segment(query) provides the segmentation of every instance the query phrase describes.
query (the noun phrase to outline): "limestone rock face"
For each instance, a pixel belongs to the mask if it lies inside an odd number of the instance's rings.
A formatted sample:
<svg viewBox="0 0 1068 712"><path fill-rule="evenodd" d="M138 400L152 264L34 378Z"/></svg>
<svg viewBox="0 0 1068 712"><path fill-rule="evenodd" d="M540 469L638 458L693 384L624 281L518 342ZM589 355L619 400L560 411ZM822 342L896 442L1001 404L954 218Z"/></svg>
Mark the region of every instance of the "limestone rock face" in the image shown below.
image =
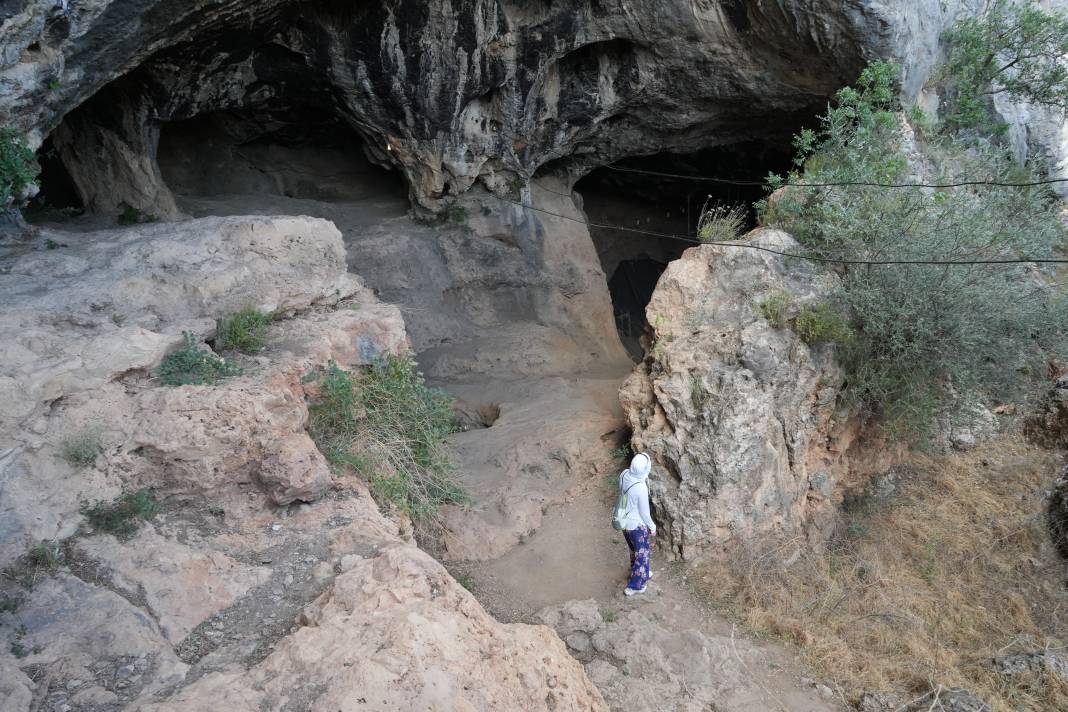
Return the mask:
<svg viewBox="0 0 1068 712"><path fill-rule="evenodd" d="M399 309L382 303L345 269L346 255L332 222L311 219L240 217L79 234L51 232L56 248L29 252L24 244L4 245L2 297L9 308L0 320L5 376L19 394L18 409L4 405L0 461L0 567L20 574L33 591L24 591L11 576L0 577L0 704L5 709L300 709L540 709L605 710L603 700L551 629L499 624L436 562L405 539L406 523L384 517L358 477L334 476L305 430L320 368L331 360L347 370L410 349ZM251 355L227 354L244 372L215 385L165 386L150 371L186 328L210 339L217 316L249 305L274 311L263 350ZM79 505L145 487L153 489L161 510L127 541L87 526ZM79 464L61 457L67 437L89 430L98 436L97 456ZM40 540L50 540L47 562L26 555Z"/></svg>
<svg viewBox="0 0 1068 712"><path fill-rule="evenodd" d="M337 228L327 221L310 218L207 218L189 222L156 224L103 232L58 232L50 236L58 248L17 255L6 265L0 296L6 308L0 318L0 333L12 335L0 345L0 423L7 428L38 415L42 405L79 391L96 388L123 373L156 366L167 352L181 342L181 331L188 329L208 338L214 334L214 319L247 307L280 313L330 303L355 292L359 282L346 271L344 246Z"/></svg>
<svg viewBox="0 0 1068 712"><path fill-rule="evenodd" d="M643 610L641 605L616 615L605 616L595 600L568 602L542 610L538 615L540 620L557 631L573 655L584 663L588 676L599 688L612 709L639 712L655 712L665 709L693 712L715 709L727 712L775 708L812 710L818 712L837 708L819 699L815 692L795 693L787 703L768 697L768 683L756 673L767 666L762 653L752 642L727 635L710 634L691 624L665 622L662 616Z"/></svg>
<svg viewBox="0 0 1068 712"><path fill-rule="evenodd" d="M823 301L833 285L834 275L799 266L767 252L723 246L694 247L667 267L647 308L648 321L654 328L655 344L621 389L620 398L633 431L633 449L650 452L655 464L650 486L655 516L664 523L663 536L676 554L687 557L756 539L811 537L817 541L828 534L835 493L847 471L841 458L856 431L848 428L849 414L840 409L836 398L844 377L830 345L808 346L789 328L775 328L762 314L761 303L785 291L792 295L791 317L802 305ZM749 236L750 243L786 252L798 246L787 233L760 229Z"/></svg>
<svg viewBox="0 0 1068 712"><path fill-rule="evenodd" d="M937 61L939 33L961 12L974 12L979 0L841 3L830 0L785 0L774 2L652 0L558 3L505 0L444 0L359 4L287 0L223 1L203 6L165 0L92 0L58 3L48 0L21 0L3 16L0 62L0 118L40 139L71 114L55 141L85 203L94 210L115 211L122 202L160 216L174 213L174 199L160 180L154 156L160 124L214 111L255 113L258 118L241 123L242 139L249 140L298 114L333 117L361 132L374 159L402 169L418 204L435 209L477 181L500 193L546 164L565 156L578 172L626 156L728 144L790 130L783 117L819 106L873 57L895 57L905 65L905 93L915 95Z"/></svg>
<svg viewBox="0 0 1068 712"><path fill-rule="evenodd" d="M300 614L296 632L282 641L264 661L246 672L213 674L201 678L162 704L146 703L135 709L157 712L223 707L240 712L267 709L302 709L315 710L368 709L457 710L524 709L607 710L599 693L567 654L563 644L547 627L499 624L434 560L414 547L392 547L373 558L361 560L335 580L333 586Z"/></svg>

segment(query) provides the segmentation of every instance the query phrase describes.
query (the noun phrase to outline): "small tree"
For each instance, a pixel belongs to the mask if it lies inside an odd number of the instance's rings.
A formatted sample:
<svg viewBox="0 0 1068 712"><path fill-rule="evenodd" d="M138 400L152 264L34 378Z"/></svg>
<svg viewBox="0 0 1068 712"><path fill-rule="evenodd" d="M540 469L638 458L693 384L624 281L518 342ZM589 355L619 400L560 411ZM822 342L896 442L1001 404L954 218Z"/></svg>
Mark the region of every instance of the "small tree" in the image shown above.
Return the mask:
<svg viewBox="0 0 1068 712"><path fill-rule="evenodd" d="M944 34L949 51L943 74L951 85L951 110L947 122L958 127L981 127L987 123L989 98L1000 93L1036 104L1063 110L1068 109L1068 15L1062 12L1047 12L1038 7L1033 0L1015 4L1007 0L995 0L982 16L962 19Z"/></svg>
<svg viewBox="0 0 1068 712"><path fill-rule="evenodd" d="M25 146L11 128L0 128L0 213L9 208L22 192L36 181L37 169L33 152Z"/></svg>
<svg viewBox="0 0 1068 712"><path fill-rule="evenodd" d="M1005 151L987 142L964 142L946 134L926 138L912 168L903 147L903 121L896 98L897 66L877 61L865 71L855 87L842 90L824 118L821 131L806 130L797 137L798 158L790 183L849 184L810 188L788 186L770 208L764 203L764 219L793 233L809 253L844 260L912 260L922 263L842 266L839 301L852 316L851 336L838 347L849 373L849 392L901 433L918 434L939 413L969 400L1014 394L1042 364L1047 348L1059 348L1065 337L1064 303L1031 264L936 265L922 261L975 261L1048 256L1067 239L1057 216L1059 202L1044 188L976 186L943 189L895 188L856 184L916 182L922 164L924 182L943 184L986 178L1027 183L1031 172L1014 164Z"/></svg>

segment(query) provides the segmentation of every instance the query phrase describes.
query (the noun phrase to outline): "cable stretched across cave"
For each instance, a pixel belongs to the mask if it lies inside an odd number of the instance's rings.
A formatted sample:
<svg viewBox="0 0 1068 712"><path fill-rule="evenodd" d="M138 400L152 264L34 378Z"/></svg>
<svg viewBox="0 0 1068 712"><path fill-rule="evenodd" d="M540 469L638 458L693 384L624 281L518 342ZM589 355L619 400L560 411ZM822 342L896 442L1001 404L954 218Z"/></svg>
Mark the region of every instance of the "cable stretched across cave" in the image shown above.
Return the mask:
<svg viewBox="0 0 1068 712"><path fill-rule="evenodd" d="M781 256L800 259L813 262L849 265L867 265L878 266L901 265L958 266L1037 264L1068 264L1068 258L1040 258L1032 257L968 260L902 259L866 260L828 257L785 252L743 242L719 241L704 241L691 236L647 230L619 225L593 222L536 207L498 196L492 196L501 201L514 206L592 227L622 231L652 237L678 240L697 245L712 245L756 250ZM547 192L564 195L555 191L547 190Z"/></svg>

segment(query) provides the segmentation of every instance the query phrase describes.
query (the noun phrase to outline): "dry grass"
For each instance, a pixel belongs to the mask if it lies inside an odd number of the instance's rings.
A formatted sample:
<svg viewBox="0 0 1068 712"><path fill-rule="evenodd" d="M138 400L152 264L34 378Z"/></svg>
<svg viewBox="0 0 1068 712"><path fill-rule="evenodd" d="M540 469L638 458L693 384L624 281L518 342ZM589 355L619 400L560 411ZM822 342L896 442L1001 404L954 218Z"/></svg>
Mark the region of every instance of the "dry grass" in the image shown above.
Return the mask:
<svg viewBox="0 0 1068 712"><path fill-rule="evenodd" d="M810 664L837 687L843 698L854 700L864 690L893 690L912 697L940 685L963 687L986 699L997 711L1068 709L1068 684L1049 675L1011 678L997 673L989 661L1000 653L1064 647L1068 641L1068 571L1052 549L1046 527L1044 493L1058 473L1059 456L1023 443L1019 436L1007 436L970 454L916 459L905 471L894 494L885 499L860 499L846 505L836 538L825 553L804 558L785 572L772 564L774 552L741 556L729 564L708 567L703 578L705 592L758 633L770 634L796 645Z"/></svg>

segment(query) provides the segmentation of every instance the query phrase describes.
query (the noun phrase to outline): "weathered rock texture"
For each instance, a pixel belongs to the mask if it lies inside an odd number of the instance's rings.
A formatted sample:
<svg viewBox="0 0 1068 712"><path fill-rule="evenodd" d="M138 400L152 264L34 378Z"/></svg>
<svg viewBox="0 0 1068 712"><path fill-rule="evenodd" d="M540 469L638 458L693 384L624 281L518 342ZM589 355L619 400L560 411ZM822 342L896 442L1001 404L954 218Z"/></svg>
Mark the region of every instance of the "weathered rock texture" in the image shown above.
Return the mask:
<svg viewBox="0 0 1068 712"><path fill-rule="evenodd" d="M789 328L776 328L765 319L760 304L785 290L793 296L791 317L803 305L823 301L833 286L834 275L809 269L767 252L721 246L702 246L688 250L664 272L646 312L656 339L646 358L624 384L619 395L633 431L633 448L651 453L656 464L650 487L656 516L666 524L662 533L675 553L687 557L732 545L796 538L820 541L830 533L837 491L848 479L850 463L845 457L858 431L837 401L844 374L835 361L832 345L808 346ZM782 251L798 247L789 234L759 229L747 238L754 244Z"/></svg>
<svg viewBox="0 0 1068 712"><path fill-rule="evenodd" d="M438 564L401 537L405 525L385 518L357 479L335 477L305 431L316 369L331 360L348 369L409 348L400 311L379 301L346 270L340 235L330 222L308 218L244 218L202 220L97 233L47 233L59 247L3 257L8 272L2 294L10 309L0 324L10 387L21 395L19 411L4 411L0 556L33 590L25 591L9 577L0 578L4 609L0 614L0 698L5 710L202 709L550 709L603 710L603 700L557 637L545 627L500 625ZM147 372L188 327L210 339L216 316L249 305L276 311L262 352L238 359L245 373L215 386L164 387ZM147 485L162 502L162 512L127 541L84 527L78 504ZM58 456L66 436L92 428L103 448L91 464L76 469ZM22 555L42 539L65 539L51 568Z"/></svg>
<svg viewBox="0 0 1068 712"><path fill-rule="evenodd" d="M70 116L55 140L84 201L95 210L116 210L122 202L159 215L172 213L175 205L154 164L160 123L223 110L246 142L288 123L337 121L364 136L370 156L403 170L416 202L435 209L479 180L497 193L563 156L578 171L625 156L689 150L751 139L785 138L792 126L783 116L816 108L874 57L896 57L904 62L906 94L916 94L937 60L939 32L961 11L973 12L978 0L840 3L829 0L789 0L778 2L625 0L567 3L502 0L447 0L368 3L224 0L204 6L165 0L21 0L3 15L4 50L0 56L0 120L41 138Z"/></svg>
<svg viewBox="0 0 1068 712"><path fill-rule="evenodd" d="M539 619L554 629L565 642L571 654L584 663L587 674L600 690L613 711L656 712L667 709L683 712L704 712L711 709L733 712L762 709L802 709L820 712L835 708L814 692L771 692L761 675L767 668L763 652L750 641L705 632L693 623L677 620L675 615L669 615L670 621L639 606L608 616L594 600L568 602L542 610L538 615Z"/></svg>

